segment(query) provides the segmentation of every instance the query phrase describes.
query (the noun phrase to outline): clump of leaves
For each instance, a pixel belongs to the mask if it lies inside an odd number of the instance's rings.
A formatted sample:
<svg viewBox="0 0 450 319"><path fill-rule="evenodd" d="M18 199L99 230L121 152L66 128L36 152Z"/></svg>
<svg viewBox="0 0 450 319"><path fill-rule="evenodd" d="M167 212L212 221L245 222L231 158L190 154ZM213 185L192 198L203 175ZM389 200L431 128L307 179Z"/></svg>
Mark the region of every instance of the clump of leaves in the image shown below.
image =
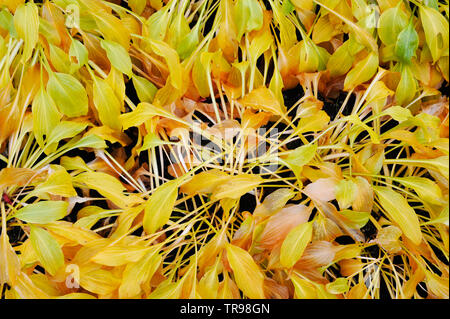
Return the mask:
<svg viewBox="0 0 450 319"><path fill-rule="evenodd" d="M0 5L0 199L1 220L0 249L0 291L4 298L448 298L449 103L442 89L448 85L449 60L448 1L202 0L198 1L152 0L105 1L95 0L47 0L42 2L3 0Z"/></svg>

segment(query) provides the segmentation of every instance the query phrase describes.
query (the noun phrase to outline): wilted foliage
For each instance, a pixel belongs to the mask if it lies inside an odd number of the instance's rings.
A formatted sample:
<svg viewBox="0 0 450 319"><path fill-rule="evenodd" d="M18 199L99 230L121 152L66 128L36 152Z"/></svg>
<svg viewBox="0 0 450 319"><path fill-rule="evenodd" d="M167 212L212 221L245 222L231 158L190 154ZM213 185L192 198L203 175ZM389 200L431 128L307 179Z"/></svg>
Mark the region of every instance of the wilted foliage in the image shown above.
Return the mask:
<svg viewBox="0 0 450 319"><path fill-rule="evenodd" d="M48 0L42 1L0 0L0 191L1 195L0 290L2 298L449 298L449 165L449 102L444 93L449 81L449 1L285 0L169 0Z"/></svg>

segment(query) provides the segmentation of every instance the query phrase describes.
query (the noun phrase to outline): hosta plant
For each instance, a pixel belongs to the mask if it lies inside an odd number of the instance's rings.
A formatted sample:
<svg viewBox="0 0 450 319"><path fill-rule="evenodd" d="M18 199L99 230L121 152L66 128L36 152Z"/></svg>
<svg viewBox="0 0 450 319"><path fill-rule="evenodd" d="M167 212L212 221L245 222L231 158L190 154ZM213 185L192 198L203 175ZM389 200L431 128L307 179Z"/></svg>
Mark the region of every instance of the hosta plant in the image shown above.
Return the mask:
<svg viewBox="0 0 450 319"><path fill-rule="evenodd" d="M306 299L449 298L449 145L448 90L449 72L449 1L353 0L195 0L48 0L42 1L0 0L0 293L2 298L294 298Z"/></svg>

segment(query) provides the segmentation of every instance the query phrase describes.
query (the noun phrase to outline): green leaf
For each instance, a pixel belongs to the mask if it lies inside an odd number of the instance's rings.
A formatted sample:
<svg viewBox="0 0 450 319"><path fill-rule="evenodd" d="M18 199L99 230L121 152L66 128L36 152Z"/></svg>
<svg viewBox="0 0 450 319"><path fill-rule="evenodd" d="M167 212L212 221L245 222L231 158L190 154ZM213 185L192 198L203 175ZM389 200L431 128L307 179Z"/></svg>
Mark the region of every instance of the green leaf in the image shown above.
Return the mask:
<svg viewBox="0 0 450 319"><path fill-rule="evenodd" d="M78 134L86 128L87 123L74 122L70 121L62 121L55 127L53 129L48 137L47 142L47 146L46 150L51 150L56 148L58 142L64 139L73 137Z"/></svg>
<svg viewBox="0 0 450 319"><path fill-rule="evenodd" d="M126 49L120 44L113 41L107 40L101 40L100 44L102 48L106 51L107 56L113 66L118 70L130 77L132 76L132 64L131 59Z"/></svg>
<svg viewBox="0 0 450 319"><path fill-rule="evenodd" d="M133 75L132 81L139 99L142 102L147 102L151 103L153 100L157 90L157 87L152 83L148 80L146 78L135 75Z"/></svg>
<svg viewBox="0 0 450 319"><path fill-rule="evenodd" d="M238 0L235 5L234 12L234 16L237 29L237 38L239 42L244 33L247 33L252 31L261 29L263 25L263 11L257 0Z"/></svg>
<svg viewBox="0 0 450 319"><path fill-rule="evenodd" d="M47 84L47 90L61 112L68 117L76 117L86 115L88 111L88 99L86 91L84 87L76 78L69 74L61 73L52 73Z"/></svg>
<svg viewBox="0 0 450 319"><path fill-rule="evenodd" d="M18 210L14 217L26 222L31 223L46 224L60 219L67 215L68 211L68 202L62 201L41 201L41 202L30 204Z"/></svg>
<svg viewBox="0 0 450 319"><path fill-rule="evenodd" d="M31 231L30 234L30 240L33 248L41 264L50 275L54 276L59 269L64 265L64 256L62 251L58 243L47 231L43 229L38 227L30 226Z"/></svg>
<svg viewBox="0 0 450 319"><path fill-rule="evenodd" d="M388 9L381 14L378 24L378 35L383 43L387 45L395 44L397 42L397 38L401 31L407 27L408 23L408 16L405 11L401 9L401 2L398 3L400 4L393 8Z"/></svg>
<svg viewBox="0 0 450 319"><path fill-rule="evenodd" d="M416 51L418 47L419 43L419 38L417 33L414 27L411 19L409 23L406 28L401 31L398 36L395 47L395 53L401 62L406 63L410 63L412 57L416 56Z"/></svg>
<svg viewBox="0 0 450 319"><path fill-rule="evenodd" d="M71 65L71 71L73 72L87 63L88 63L88 52L85 46L79 41L73 38L69 49L69 59L70 57L72 63L76 63Z"/></svg>
<svg viewBox="0 0 450 319"><path fill-rule="evenodd" d="M336 294L341 294L347 292L349 289L348 279L346 278L341 277L339 278L338 278L334 281L330 283L326 284L326 289L329 293Z"/></svg>
<svg viewBox="0 0 450 319"><path fill-rule="evenodd" d="M412 71L410 66L405 64L400 67L402 68L401 73L401 77L396 90L395 98L397 103L401 105L405 105L412 101L416 95L417 87L417 82Z"/></svg>

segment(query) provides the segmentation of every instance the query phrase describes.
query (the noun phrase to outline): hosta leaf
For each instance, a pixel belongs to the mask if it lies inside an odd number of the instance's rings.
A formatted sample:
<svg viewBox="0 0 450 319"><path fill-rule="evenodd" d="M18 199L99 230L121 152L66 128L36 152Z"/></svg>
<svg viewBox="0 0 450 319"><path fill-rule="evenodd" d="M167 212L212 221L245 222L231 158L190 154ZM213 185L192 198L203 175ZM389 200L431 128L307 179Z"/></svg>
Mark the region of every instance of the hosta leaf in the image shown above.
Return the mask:
<svg viewBox="0 0 450 319"><path fill-rule="evenodd" d="M76 78L69 74L61 73L52 73L47 84L47 91L63 114L69 117L76 117L86 115L88 111L88 99L85 88L82 85Z"/></svg>
<svg viewBox="0 0 450 319"><path fill-rule="evenodd" d="M72 66L72 71L74 71L79 68L86 64L88 61L88 52L85 46L79 41L75 39L73 39L70 46L69 51L69 57L71 60L71 62L76 64L76 68Z"/></svg>
<svg viewBox="0 0 450 319"><path fill-rule="evenodd" d="M228 261L233 271L237 286L242 290L245 296L254 299L265 299L264 288L264 275L249 253L241 248L227 243L226 248Z"/></svg>
<svg viewBox="0 0 450 319"><path fill-rule="evenodd" d="M136 262L139 260L148 252L149 248L139 246L121 245L115 244L117 245L108 246L91 258L92 261L99 264L109 266L119 266L127 264L132 262Z"/></svg>
<svg viewBox="0 0 450 319"><path fill-rule="evenodd" d="M306 117L302 117L299 122L296 131L296 133L300 134L306 132L316 132L321 130L327 126L330 120L330 118L326 112L322 110L315 112L315 114Z"/></svg>
<svg viewBox="0 0 450 319"><path fill-rule="evenodd" d="M85 172L81 174L74 177L74 182L81 183L85 185L89 188L97 191L118 206L122 208L126 207L129 202L129 198L123 194L125 187L121 184L119 180L108 174L100 172Z"/></svg>
<svg viewBox="0 0 450 319"><path fill-rule="evenodd" d="M111 63L114 68L120 71L130 77L132 76L132 65L130 57L126 49L120 44L113 41L105 40L101 40L101 46L106 52L107 56Z"/></svg>
<svg viewBox="0 0 450 319"><path fill-rule="evenodd" d="M230 175L218 169L208 170L209 171L202 172L196 175L190 180L186 183L182 185L180 189L182 192L190 195L206 193L210 193L214 191L215 188L230 179Z"/></svg>
<svg viewBox="0 0 450 319"><path fill-rule="evenodd" d="M442 192L438 185L434 182L429 179L422 177L410 176L406 177L398 178L395 180L407 187L413 189L419 195L420 199L432 204L439 205L445 204L444 203Z"/></svg>
<svg viewBox="0 0 450 319"><path fill-rule="evenodd" d="M375 52L371 52L362 60L356 63L352 70L348 73L345 79L344 86L344 90L348 90L352 89L361 84L371 79L375 74L378 68L378 57Z"/></svg>
<svg viewBox="0 0 450 319"><path fill-rule="evenodd" d="M238 0L235 5L234 10L234 17L237 30L238 40L239 42L244 32L249 32L255 30L259 30L263 25L263 11L260 5L257 0Z"/></svg>
<svg viewBox="0 0 450 319"><path fill-rule="evenodd" d="M32 246L36 253L38 257L41 264L50 275L55 275L58 270L64 265L64 256L62 251L57 241L45 230L39 227L31 226L30 239Z"/></svg>
<svg viewBox="0 0 450 319"><path fill-rule="evenodd" d="M133 126L138 126L151 118L155 116L160 116L169 118L176 119L172 114L163 108L151 104L149 103L143 102L138 104L138 106L131 112L125 113L120 116L120 120L122 121L123 129L126 129Z"/></svg>
<svg viewBox="0 0 450 319"><path fill-rule="evenodd" d="M149 234L153 234L155 232L161 227L165 225L169 220L173 210L178 194L178 187L179 181L173 180L162 185L158 187L150 197L145 206L145 213L143 223L144 230Z"/></svg>
<svg viewBox="0 0 450 319"><path fill-rule="evenodd" d="M246 107L250 107L259 110L263 110L271 113L275 115L279 115L284 116L284 114L282 106L274 94L271 90L265 87L261 87L253 90L238 101L241 104Z"/></svg>
<svg viewBox="0 0 450 319"><path fill-rule="evenodd" d="M133 75L133 77L132 81L138 97L141 102L147 102L151 103L153 100L155 96L157 89L157 87L152 83L148 80L146 78L135 75Z"/></svg>
<svg viewBox="0 0 450 319"><path fill-rule="evenodd" d="M380 17L378 24L378 35L383 43L386 45L396 44L398 36L407 26L408 24L408 16L406 12L402 9L400 4L383 12Z"/></svg>
<svg viewBox="0 0 450 319"><path fill-rule="evenodd" d="M162 262L162 258L160 254L159 255L160 246L156 245L146 252L145 256L138 261L134 263L129 263L126 267L123 274L122 282L119 289L119 294L120 298L131 298L137 296L141 291L141 285L144 283L149 281L155 273Z"/></svg>
<svg viewBox="0 0 450 319"><path fill-rule="evenodd" d="M128 3L128 4L133 11L134 12L138 14L138 15L142 14L142 13L145 8L147 1L145 0L129 0Z"/></svg>
<svg viewBox="0 0 450 319"><path fill-rule="evenodd" d="M66 216L68 212L68 202L62 201L41 201L41 202L30 204L18 210L14 217L26 222L31 223L36 223L43 224L55 221L60 219Z"/></svg>
<svg viewBox="0 0 450 319"><path fill-rule="evenodd" d="M336 186L336 200L338 201L340 209L345 209L351 206L351 205L355 199L357 192L357 186L353 181L349 180L341 180Z"/></svg>
<svg viewBox="0 0 450 319"><path fill-rule="evenodd" d="M354 61L354 52L351 51L349 45L350 41L346 41L332 54L328 60L327 64L327 68L329 71L331 76L339 76L347 73L351 68Z"/></svg>
<svg viewBox="0 0 450 319"><path fill-rule="evenodd" d="M301 278L298 275L294 274L291 276L291 280L294 286L295 292L295 297L299 299L315 299L317 298L317 294L315 285L311 283L311 282Z"/></svg>
<svg viewBox="0 0 450 319"><path fill-rule="evenodd" d="M326 289L329 293L336 294L341 294L346 292L349 290L349 286L348 279L346 278L341 277L339 278L338 278L334 281L326 285Z"/></svg>
<svg viewBox="0 0 450 319"><path fill-rule="evenodd" d="M7 284L14 285L16 281L16 278L20 271L20 261L18 256L13 248L10 243L9 238L6 231L6 222L4 222L2 228L0 239L0 284L9 283Z"/></svg>
<svg viewBox="0 0 450 319"><path fill-rule="evenodd" d="M113 41L119 43L123 48L128 49L130 40L130 33L123 23L122 20L107 12L103 10L91 10L90 12L95 18L96 24L106 40Z"/></svg>
<svg viewBox="0 0 450 319"><path fill-rule="evenodd" d="M45 90L42 86L41 88L35 97L33 101L32 107L33 123L33 131L35 135L36 139L41 146L44 142L44 137L48 137L53 128L59 123L61 116L53 100Z"/></svg>
<svg viewBox="0 0 450 319"><path fill-rule="evenodd" d="M370 214L369 212L360 212L349 210L343 210L338 213L343 216L342 221L346 224L351 228L359 229L363 227L368 223Z"/></svg>
<svg viewBox="0 0 450 319"><path fill-rule="evenodd" d="M165 59L168 67L169 68L171 85L176 89L180 90L183 86L182 82L183 76L183 69L180 63L178 55L176 51L163 41L158 41L154 40L156 41L151 41L151 45L152 49L155 53Z"/></svg>
<svg viewBox="0 0 450 319"><path fill-rule="evenodd" d="M121 113L121 104L114 91L107 81L100 78L94 76L93 95L93 100L99 115L100 121L112 129L117 130L121 130L121 123L119 120L119 116Z"/></svg>
<svg viewBox="0 0 450 319"><path fill-rule="evenodd" d="M434 63L442 56L446 50L448 55L449 41L449 24L447 19L438 11L434 9L420 5L419 9L420 17L424 31L427 45L431 52L432 57Z"/></svg>
<svg viewBox="0 0 450 319"><path fill-rule="evenodd" d="M287 268L293 267L303 254L304 250L311 240L312 236L313 227L311 222L303 223L297 226L290 231L284 240L281 247L280 257L280 261L283 266Z"/></svg>
<svg viewBox="0 0 450 319"><path fill-rule="evenodd" d="M146 150L151 149L157 146L165 145L170 144L174 144L171 142L169 142L161 140L157 135L153 133L148 133L144 138L143 145L136 151L139 153Z"/></svg>
<svg viewBox="0 0 450 319"><path fill-rule="evenodd" d="M395 46L395 53L401 62L408 63L410 62L412 57L416 56L416 51L418 47L419 43L419 36L414 28L412 18L406 28L401 31L398 36Z"/></svg>
<svg viewBox="0 0 450 319"><path fill-rule="evenodd" d="M398 84L395 97L397 102L402 105L405 105L413 100L415 96L417 89L417 82L414 76L410 66L406 65L403 65L402 68L400 81Z"/></svg>
<svg viewBox="0 0 450 319"><path fill-rule="evenodd" d="M112 292L118 288L121 282L120 278L119 278L110 271L96 268L92 269L87 268L86 271L83 266L80 270L80 286L88 291L101 295L106 295Z"/></svg>
<svg viewBox="0 0 450 319"><path fill-rule="evenodd" d="M241 175L236 175L229 178L224 182L216 187L215 188L212 195L212 199L217 200L225 198L239 199L243 195L250 191L262 183L263 183L264 179L258 175L243 174Z"/></svg>
<svg viewBox="0 0 450 319"><path fill-rule="evenodd" d="M62 121L54 127L48 137L47 141L48 145L55 144L64 139L73 137L83 131L87 127L87 123L78 122L70 121Z"/></svg>
<svg viewBox="0 0 450 319"><path fill-rule="evenodd" d="M50 61L57 71L63 73L70 73L70 64L69 55L63 50L56 46L52 44L49 45L50 49Z"/></svg>
<svg viewBox="0 0 450 319"><path fill-rule="evenodd" d="M75 190L72 185L72 177L67 172L64 168L60 167L54 172L50 175L46 181L40 184L34 189L33 193L48 193L61 196L67 197L76 196L77 194Z"/></svg>
<svg viewBox="0 0 450 319"><path fill-rule="evenodd" d="M30 59L34 48L38 42L39 32L39 17L38 8L35 3L31 2L27 3L19 6L16 10L14 16L14 27L17 33L18 37L24 40L23 58L23 63Z"/></svg>
<svg viewBox="0 0 450 319"><path fill-rule="evenodd" d="M420 229L419 220L414 210L403 196L388 187L376 186L374 189L381 205L388 215L391 220L396 223L406 237L408 237L414 244L419 245L422 240L422 234Z"/></svg>

